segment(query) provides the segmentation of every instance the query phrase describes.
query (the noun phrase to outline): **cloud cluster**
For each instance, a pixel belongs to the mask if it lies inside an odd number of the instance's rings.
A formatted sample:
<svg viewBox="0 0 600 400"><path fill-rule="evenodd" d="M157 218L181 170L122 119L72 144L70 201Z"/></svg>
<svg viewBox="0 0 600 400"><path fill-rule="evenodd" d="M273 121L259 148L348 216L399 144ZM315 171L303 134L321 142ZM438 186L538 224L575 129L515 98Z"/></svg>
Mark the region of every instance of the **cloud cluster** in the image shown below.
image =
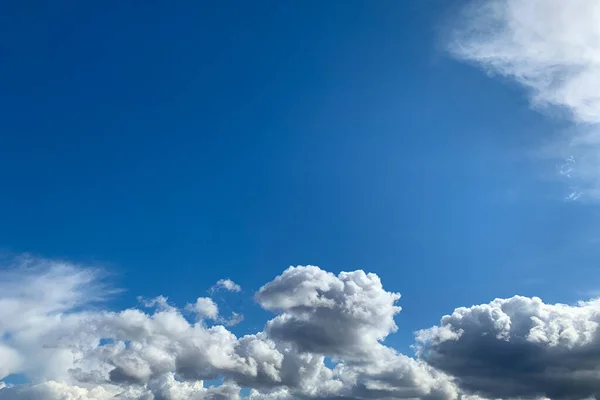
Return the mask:
<svg viewBox="0 0 600 400"><path fill-rule="evenodd" d="M225 385L205 388L202 381L188 382L181 382L176 380L173 374L167 374L149 383L151 390L149 391L139 387L118 388L105 385L89 388L52 381L44 382L39 384L0 388L0 400L108 400L112 399L133 400L214 400L237 399L240 388L234 385Z"/></svg>
<svg viewBox="0 0 600 400"><path fill-rule="evenodd" d="M549 150L552 156L561 158L558 174L569 180L573 190L568 198L576 199L582 196L596 199L600 198L600 45L600 2L586 0L492 0L488 1L474 1L459 16L455 22L448 48L454 56L480 66L492 74L498 74L518 83L527 89L533 106L569 119L579 126L572 129Z"/></svg>
<svg viewBox="0 0 600 400"><path fill-rule="evenodd" d="M210 298L201 298L180 310L163 297L141 302L143 307L116 311L102 310L100 301L111 293L101 282L99 272L66 263L27 259L23 265L0 273L0 400L108 400L155 400L241 399L244 388L252 388L247 397L254 399L499 399L569 399L600 398L600 335L600 299L574 305L546 304L537 298L516 297L456 310L441 319L440 324L416 333L417 358L403 355L385 344L385 338L398 329L394 321L400 295L386 291L377 275L358 271L333 274L313 266L291 267L259 289L254 297L261 306L275 314L262 331L238 337L218 322L218 308ZM12 386L1 382L9 374L25 374L32 383ZM205 384L220 379L219 386Z"/></svg>
<svg viewBox="0 0 600 400"><path fill-rule="evenodd" d="M157 400L239 398L241 387L252 387L251 398L269 398L457 398L456 387L445 374L436 371L424 362L399 354L382 343L386 336L397 329L393 316L401 310L395 303L400 295L385 291L378 277L361 271L343 272L337 276L312 266L290 268L260 289L256 295L258 303L275 314L262 331L239 338L221 324L217 305L209 298L200 298L182 309L172 306L165 297L140 301L143 307L116 311L102 310L98 303L110 293L100 282L98 272L70 264L41 260L29 260L25 265L2 272L0 278L0 379L11 374L24 374L31 379L31 384L3 387L0 391L0 399L132 399ZM224 383L215 387L205 386L203 382L221 379ZM326 356L335 359L335 366L327 365ZM216 325L206 324L210 320L217 321Z"/></svg>

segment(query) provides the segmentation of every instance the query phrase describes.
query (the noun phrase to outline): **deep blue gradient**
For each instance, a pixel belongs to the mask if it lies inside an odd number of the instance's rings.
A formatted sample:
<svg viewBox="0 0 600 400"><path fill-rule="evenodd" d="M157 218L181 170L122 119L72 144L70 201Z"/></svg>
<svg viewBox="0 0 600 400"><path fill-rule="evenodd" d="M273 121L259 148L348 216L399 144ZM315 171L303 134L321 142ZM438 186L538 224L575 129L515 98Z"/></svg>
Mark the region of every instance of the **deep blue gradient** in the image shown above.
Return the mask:
<svg viewBox="0 0 600 400"><path fill-rule="evenodd" d="M394 338L402 347L409 343L413 330L429 326L452 309L515 294L538 295L549 301L571 301L582 296L576 289L597 289L590 277L597 260L595 228L599 218L584 205L564 202L561 185L548 177L548 166L530 154L558 124L530 110L523 94L503 81L489 79L480 71L447 58L441 48L441 28L459 1L335 1L187 2L5 2L0 8L0 246L10 253L25 252L101 265L115 273L118 285L127 289L115 306L133 305L136 296L167 295L176 305L195 300L220 278L230 277L244 288L242 295L222 294L223 306L247 315L240 332L261 329L265 314L247 300L252 292L290 265L313 264L334 272L361 268L379 275L387 289L402 292L401 332Z"/></svg>

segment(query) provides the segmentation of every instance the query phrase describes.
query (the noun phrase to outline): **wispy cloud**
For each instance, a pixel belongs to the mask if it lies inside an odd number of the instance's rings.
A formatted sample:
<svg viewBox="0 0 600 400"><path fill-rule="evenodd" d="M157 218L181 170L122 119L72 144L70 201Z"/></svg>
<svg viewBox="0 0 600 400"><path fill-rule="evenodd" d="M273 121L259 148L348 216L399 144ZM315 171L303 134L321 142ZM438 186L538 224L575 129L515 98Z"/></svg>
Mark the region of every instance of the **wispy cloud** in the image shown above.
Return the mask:
<svg viewBox="0 0 600 400"><path fill-rule="evenodd" d="M478 65L493 75L501 75L518 83L527 89L533 107L544 112L570 120L577 126L556 140L552 155L562 160L558 162L558 175L568 180L570 189L567 197L572 200L583 198L600 200L600 2L584 0L492 0L488 1L475 1L460 14L454 25L448 45L449 50L455 57Z"/></svg>

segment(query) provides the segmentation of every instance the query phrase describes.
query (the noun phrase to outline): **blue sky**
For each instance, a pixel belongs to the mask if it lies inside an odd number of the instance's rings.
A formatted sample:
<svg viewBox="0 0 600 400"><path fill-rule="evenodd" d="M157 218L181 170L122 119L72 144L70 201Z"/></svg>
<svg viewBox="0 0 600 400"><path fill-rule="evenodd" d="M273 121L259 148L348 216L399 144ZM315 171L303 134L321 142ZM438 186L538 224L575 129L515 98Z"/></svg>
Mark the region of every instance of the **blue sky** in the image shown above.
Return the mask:
<svg viewBox="0 0 600 400"><path fill-rule="evenodd" d="M580 171L581 185L560 172L568 157L542 157L543 149L571 132L575 124L596 122L567 101L546 99L550 106L563 107L575 117L538 109L531 94L540 88L517 78L519 63L484 64L482 53L449 50L448 42L463 0L347 1L316 2L150 2L144 5L125 2L6 3L0 6L0 166L0 247L9 260L23 254L104 268L112 285L125 290L108 301L106 310L120 310L137 305L137 297L165 296L178 308L207 295L216 281L229 277L242 287L241 293L219 291L213 296L223 314L243 313L245 322L230 328L237 336L260 331L273 312L255 302L254 293L291 265L315 265L334 274L361 269L378 275L387 291L401 293L398 332L387 337L386 344L410 355L415 331L435 325L456 308L519 295L572 304L598 293L597 266L600 217L591 175Z"/></svg>

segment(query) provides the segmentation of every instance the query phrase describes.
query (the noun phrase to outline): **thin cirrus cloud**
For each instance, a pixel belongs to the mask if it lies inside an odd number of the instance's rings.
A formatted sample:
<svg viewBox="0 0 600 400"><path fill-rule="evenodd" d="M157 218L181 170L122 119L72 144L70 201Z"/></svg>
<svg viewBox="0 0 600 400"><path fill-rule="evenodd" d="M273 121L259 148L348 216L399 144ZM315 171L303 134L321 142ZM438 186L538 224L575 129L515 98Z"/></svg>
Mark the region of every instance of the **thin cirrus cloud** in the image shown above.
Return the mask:
<svg viewBox="0 0 600 400"><path fill-rule="evenodd" d="M0 384L0 400L126 399L124 400L241 399L244 387L251 388L250 399L456 399L537 398L574 399L600 396L600 385L595 377L600 373L599 300L574 305L546 304L538 298L516 297L458 309L441 319L439 325L416 332L417 357L403 355L385 343L386 338L398 330L394 320L400 311L398 293L386 291L377 275L359 270L336 275L314 266L290 267L258 290L254 297L263 308L274 313L262 331L238 337L218 321L210 327L201 320L188 320L190 308L218 319L218 311L206 297L181 310L162 297L143 303L144 309L134 308L117 311L103 310L98 300L110 294L97 271L69 263L29 259L27 267L1 272L0 281L0 381L10 374L25 374L32 382L20 385ZM222 385L205 385L205 381L222 378ZM327 356L336 363L332 366L325 362Z"/></svg>
<svg viewBox="0 0 600 400"><path fill-rule="evenodd" d="M579 199L600 200L600 2L585 0L491 0L471 2L453 23L448 46L452 55L459 59L475 64L491 74L504 76L518 83L527 89L533 107L568 119L575 125L543 152L558 160L557 174L568 182L570 189L567 198L573 200Z"/></svg>

